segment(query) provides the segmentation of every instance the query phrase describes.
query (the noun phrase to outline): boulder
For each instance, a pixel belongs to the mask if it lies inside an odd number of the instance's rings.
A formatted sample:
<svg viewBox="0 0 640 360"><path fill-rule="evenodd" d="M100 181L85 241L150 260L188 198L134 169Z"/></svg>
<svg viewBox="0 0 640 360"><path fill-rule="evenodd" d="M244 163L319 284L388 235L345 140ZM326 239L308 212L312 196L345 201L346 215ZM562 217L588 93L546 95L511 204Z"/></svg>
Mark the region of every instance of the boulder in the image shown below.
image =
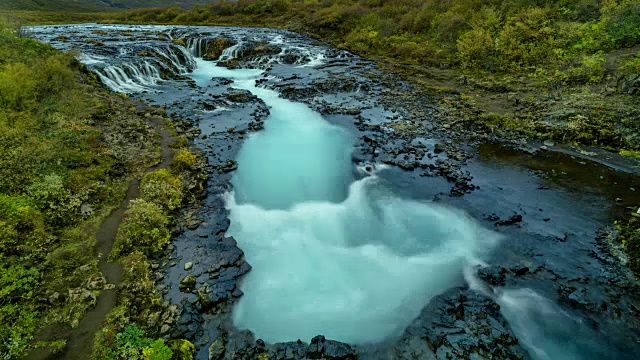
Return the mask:
<svg viewBox="0 0 640 360"><path fill-rule="evenodd" d="M96 297L94 293L88 289L80 288L73 289L69 289L68 297L69 303L88 303L95 306L96 301Z"/></svg>
<svg viewBox="0 0 640 360"><path fill-rule="evenodd" d="M396 354L405 354L398 357L403 359L416 358L411 356L418 348L421 352L419 359L527 359L527 352L518 344L518 340L505 319L500 312L500 306L492 299L474 290L459 288L453 288L433 298L413 323L408 326L400 340L395 345Z"/></svg>
<svg viewBox="0 0 640 360"><path fill-rule="evenodd" d="M355 351L347 344L332 340L327 340L324 336L320 335L312 339L307 352L307 358L312 359L333 359L337 360L356 359Z"/></svg>

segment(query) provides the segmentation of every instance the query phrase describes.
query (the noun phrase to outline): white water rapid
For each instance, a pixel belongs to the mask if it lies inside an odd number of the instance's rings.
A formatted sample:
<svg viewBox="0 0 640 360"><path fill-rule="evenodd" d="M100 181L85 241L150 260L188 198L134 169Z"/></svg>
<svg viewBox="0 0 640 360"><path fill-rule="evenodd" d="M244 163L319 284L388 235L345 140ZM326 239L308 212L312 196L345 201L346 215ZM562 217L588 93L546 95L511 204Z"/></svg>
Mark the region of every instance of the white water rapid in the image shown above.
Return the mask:
<svg viewBox="0 0 640 360"><path fill-rule="evenodd" d="M270 342L307 339L319 334L350 343L374 342L403 330L431 297L460 282L463 268L494 247L498 239L495 234L483 229L463 213L434 203L412 201L398 198L375 175L354 182L351 160L352 139L344 130L330 124L307 106L280 98L277 92L254 86L262 72L257 70L230 70L199 59L198 66L192 75L199 85L205 85L214 76L234 79L234 87L251 91L269 105L271 114L265 122L265 130L254 135L245 142L238 156L239 167L233 180L234 192L228 196L231 224L228 234L235 237L253 269L242 282L243 296L236 307L234 319L238 326L252 330L258 337Z"/></svg>

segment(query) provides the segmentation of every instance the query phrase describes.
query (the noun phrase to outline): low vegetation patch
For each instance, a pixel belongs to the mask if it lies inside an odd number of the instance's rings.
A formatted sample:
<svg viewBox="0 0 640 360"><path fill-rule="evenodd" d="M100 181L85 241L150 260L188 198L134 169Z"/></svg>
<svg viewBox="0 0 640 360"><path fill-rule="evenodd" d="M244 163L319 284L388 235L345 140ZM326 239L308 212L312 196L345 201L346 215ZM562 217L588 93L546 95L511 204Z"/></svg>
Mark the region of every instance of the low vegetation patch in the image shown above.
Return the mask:
<svg viewBox="0 0 640 360"><path fill-rule="evenodd" d="M98 271L95 253L95 236L102 220L122 201L130 179L137 177L157 159L154 132L143 117L138 115L132 102L103 88L92 74L70 54L63 53L48 46L24 37L19 30L0 17L0 359L22 359L35 345L48 346L58 352L64 350L64 340L37 337L40 330L51 326L65 328L76 326L87 310L95 304L95 299L105 283ZM151 343L141 349L143 354L167 353L159 344ZM179 188L170 195L165 206L175 207L172 196L181 192L179 183L171 183ZM151 197L154 187L150 185L148 191ZM157 211L163 216L165 210L161 208Z"/></svg>

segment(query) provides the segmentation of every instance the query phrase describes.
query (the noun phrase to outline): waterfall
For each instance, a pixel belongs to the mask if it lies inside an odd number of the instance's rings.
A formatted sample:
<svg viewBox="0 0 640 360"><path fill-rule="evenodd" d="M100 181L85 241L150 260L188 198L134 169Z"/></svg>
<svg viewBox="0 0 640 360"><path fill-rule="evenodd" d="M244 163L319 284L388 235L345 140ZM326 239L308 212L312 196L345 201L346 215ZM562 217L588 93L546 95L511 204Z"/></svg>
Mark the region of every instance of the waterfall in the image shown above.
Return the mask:
<svg viewBox="0 0 640 360"><path fill-rule="evenodd" d="M151 80L146 79L143 81L140 80L144 78L144 72L149 70L142 70L135 65L129 64L124 64L121 66L109 65L101 69L94 69L104 84L113 91L125 93L135 93L150 90L149 85ZM128 69L133 75L128 74L124 69Z"/></svg>
<svg viewBox="0 0 640 360"><path fill-rule="evenodd" d="M196 67L196 63L189 50L184 47L177 45L152 48L152 51L158 56L154 57L148 57L141 61L124 62L119 64L113 64L102 67L95 67L94 70L98 75L104 84L112 90L117 92L128 93L134 93L153 90L153 88L163 81L162 73L167 73L177 75L183 75L189 73ZM201 41L196 41L188 45L192 48L197 49Z"/></svg>
<svg viewBox="0 0 640 360"><path fill-rule="evenodd" d="M208 44L208 40L204 38L189 38L186 43L186 47L192 56L197 57L203 57L205 54L206 48Z"/></svg>
<svg viewBox="0 0 640 360"><path fill-rule="evenodd" d="M237 44L223 50L221 56L219 57L219 61L222 61L231 60L238 57L239 53L240 53L242 44L240 43Z"/></svg>
<svg viewBox="0 0 640 360"><path fill-rule="evenodd" d="M186 74L193 70L196 66L195 61L192 56L185 47L179 46L171 46L167 47L160 47L153 49L158 55L166 60L171 64L171 68L178 74Z"/></svg>

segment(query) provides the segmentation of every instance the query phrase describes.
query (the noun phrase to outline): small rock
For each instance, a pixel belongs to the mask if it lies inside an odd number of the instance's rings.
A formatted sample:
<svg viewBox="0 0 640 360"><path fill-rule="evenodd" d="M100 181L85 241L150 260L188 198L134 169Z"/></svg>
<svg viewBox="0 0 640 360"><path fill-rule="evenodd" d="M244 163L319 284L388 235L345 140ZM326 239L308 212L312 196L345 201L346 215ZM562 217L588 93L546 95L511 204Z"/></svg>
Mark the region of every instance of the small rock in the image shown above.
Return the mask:
<svg viewBox="0 0 640 360"><path fill-rule="evenodd" d="M210 346L208 350L209 358L209 360L219 360L223 359L225 351L225 347L224 340L220 337L218 337Z"/></svg>
<svg viewBox="0 0 640 360"><path fill-rule="evenodd" d="M63 296L58 292L54 292L48 299L51 304L56 305L57 305L63 302L64 300Z"/></svg>
<svg viewBox="0 0 640 360"><path fill-rule="evenodd" d="M80 211L82 216L87 217L93 214L94 210L89 204L85 203L84 202L81 206Z"/></svg>
<svg viewBox="0 0 640 360"><path fill-rule="evenodd" d="M543 143L544 145L548 147L552 147L556 145L555 144L554 142L549 140L545 140Z"/></svg>
<svg viewBox="0 0 640 360"><path fill-rule="evenodd" d="M187 271L192 269L193 267L193 263L191 262L186 262L184 266L184 270L188 270Z"/></svg>
<svg viewBox="0 0 640 360"><path fill-rule="evenodd" d="M95 304L96 300L96 296L90 290L79 288L74 289L69 289L69 293L68 296L69 302L74 303L88 303Z"/></svg>
<svg viewBox="0 0 640 360"><path fill-rule="evenodd" d="M496 222L495 225L498 226L502 226L513 225L517 223L522 222L522 216L520 215L514 215L508 219Z"/></svg>
<svg viewBox="0 0 640 360"><path fill-rule="evenodd" d="M160 330L160 334L162 335L167 334L170 330L170 326L166 324L163 324Z"/></svg>
<svg viewBox="0 0 640 360"><path fill-rule="evenodd" d="M179 288L182 291L190 292L195 286L197 281L196 277L193 275L189 275L184 278L180 281Z"/></svg>
<svg viewBox="0 0 640 360"><path fill-rule="evenodd" d="M518 276L521 276L529 272L529 268L525 266L519 265L515 266L510 269Z"/></svg>

